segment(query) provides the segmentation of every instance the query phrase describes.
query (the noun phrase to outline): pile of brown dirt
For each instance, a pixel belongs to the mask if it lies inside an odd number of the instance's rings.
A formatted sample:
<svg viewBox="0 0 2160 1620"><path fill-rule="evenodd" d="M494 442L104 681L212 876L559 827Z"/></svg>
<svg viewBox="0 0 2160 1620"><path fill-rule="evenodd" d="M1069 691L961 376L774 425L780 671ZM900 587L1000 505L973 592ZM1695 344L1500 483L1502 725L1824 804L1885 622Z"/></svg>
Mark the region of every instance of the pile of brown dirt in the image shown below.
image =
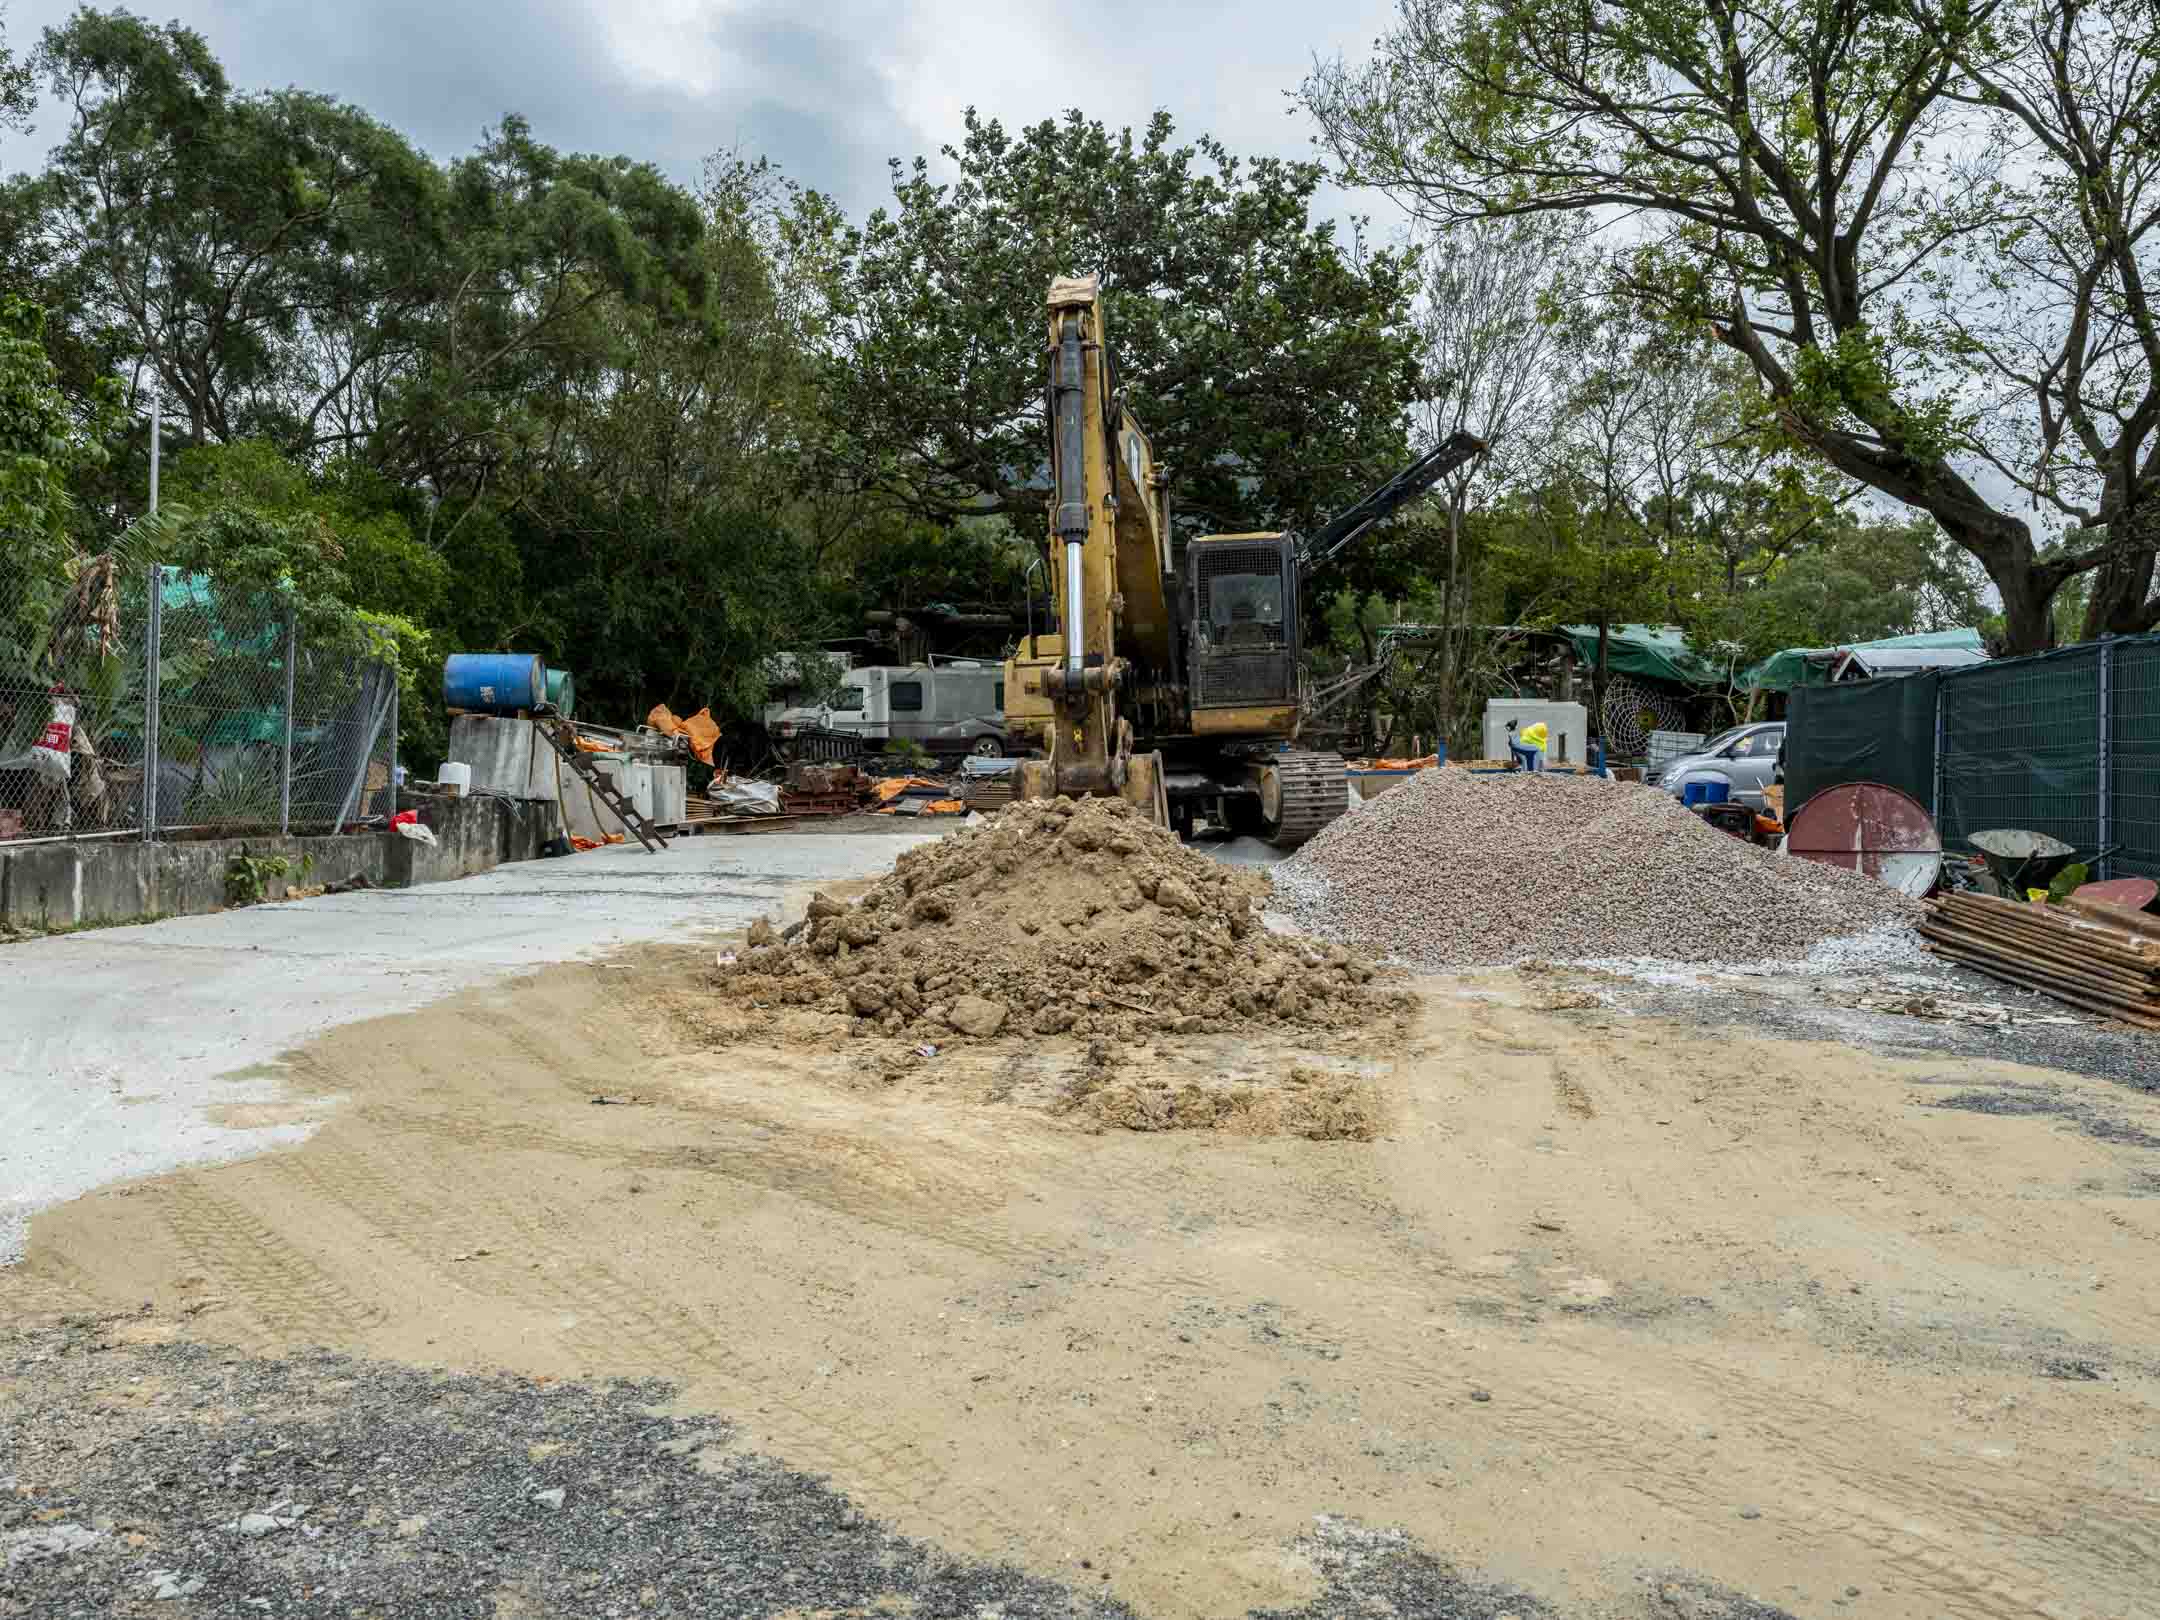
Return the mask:
<svg viewBox="0 0 2160 1620"><path fill-rule="evenodd" d="M1398 1012L1402 998L1370 988L1374 967L1345 948L1268 932L1257 915L1268 890L1263 876L1208 861L1118 799L1059 800L1012 805L993 821L909 851L854 905L818 895L799 934L785 941L760 924L740 955L723 955L717 972L719 993L738 1006L845 1014L856 1031L941 1046L961 1040L1070 1034L1119 1041L1243 1028L1343 1029Z"/></svg>

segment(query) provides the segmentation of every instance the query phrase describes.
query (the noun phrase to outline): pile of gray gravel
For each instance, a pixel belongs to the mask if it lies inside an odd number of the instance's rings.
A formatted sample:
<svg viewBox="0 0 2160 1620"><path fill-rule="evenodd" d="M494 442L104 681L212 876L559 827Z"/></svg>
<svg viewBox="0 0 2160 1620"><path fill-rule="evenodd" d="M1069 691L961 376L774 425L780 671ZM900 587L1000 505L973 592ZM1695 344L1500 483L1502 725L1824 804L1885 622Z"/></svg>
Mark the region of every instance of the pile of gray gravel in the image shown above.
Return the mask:
<svg viewBox="0 0 2160 1620"><path fill-rule="evenodd" d="M1562 960L1649 958L1695 962L1797 959L1822 942L1913 920L1919 908L1874 879L1749 845L1712 827L1656 789L1597 778L1552 774L1480 774L1444 767L1428 770L1343 817L1274 869L1272 910L1312 933L1419 967L1437 969L1512 963L1527 958Z"/></svg>

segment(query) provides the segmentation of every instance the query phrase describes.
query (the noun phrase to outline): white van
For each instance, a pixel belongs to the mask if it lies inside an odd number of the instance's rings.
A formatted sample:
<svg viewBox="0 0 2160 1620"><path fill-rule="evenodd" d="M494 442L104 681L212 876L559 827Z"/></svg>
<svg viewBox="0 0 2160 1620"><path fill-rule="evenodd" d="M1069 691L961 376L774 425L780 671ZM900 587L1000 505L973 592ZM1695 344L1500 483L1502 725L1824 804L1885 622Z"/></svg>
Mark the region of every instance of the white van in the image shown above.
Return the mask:
<svg viewBox="0 0 2160 1620"><path fill-rule="evenodd" d="M1006 750L1002 664L976 660L935 659L929 664L892 667L861 667L848 670L828 703L785 709L770 728L784 752L795 738L816 733L839 733L859 737L872 750L895 738L915 741L935 756L1002 756Z"/></svg>

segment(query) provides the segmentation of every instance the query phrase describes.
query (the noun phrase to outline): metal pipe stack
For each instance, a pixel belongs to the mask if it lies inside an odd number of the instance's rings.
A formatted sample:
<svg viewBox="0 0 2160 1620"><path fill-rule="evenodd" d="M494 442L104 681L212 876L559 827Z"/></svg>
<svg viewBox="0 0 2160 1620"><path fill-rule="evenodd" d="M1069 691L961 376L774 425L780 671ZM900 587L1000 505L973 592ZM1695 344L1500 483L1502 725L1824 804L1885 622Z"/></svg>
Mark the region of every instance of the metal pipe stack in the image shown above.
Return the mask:
<svg viewBox="0 0 2160 1620"><path fill-rule="evenodd" d="M1974 894L1948 893L1931 902L1920 930L1930 950L2007 983L2044 993L2067 1004L2145 1028L2160 1029L2160 918L2074 897L2054 904L2023 903Z"/></svg>

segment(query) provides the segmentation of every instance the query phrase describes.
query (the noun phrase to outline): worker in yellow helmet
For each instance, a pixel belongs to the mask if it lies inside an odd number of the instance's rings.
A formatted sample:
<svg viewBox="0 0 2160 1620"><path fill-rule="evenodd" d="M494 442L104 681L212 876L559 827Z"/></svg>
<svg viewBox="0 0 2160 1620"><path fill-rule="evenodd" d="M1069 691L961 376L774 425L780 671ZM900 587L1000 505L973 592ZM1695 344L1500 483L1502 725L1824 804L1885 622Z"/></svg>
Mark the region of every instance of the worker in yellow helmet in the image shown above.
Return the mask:
<svg viewBox="0 0 2160 1620"><path fill-rule="evenodd" d="M1537 721L1517 733L1518 721L1510 720L1506 726L1511 735L1510 748L1521 769L1535 772L1543 769L1549 730L1543 721Z"/></svg>

